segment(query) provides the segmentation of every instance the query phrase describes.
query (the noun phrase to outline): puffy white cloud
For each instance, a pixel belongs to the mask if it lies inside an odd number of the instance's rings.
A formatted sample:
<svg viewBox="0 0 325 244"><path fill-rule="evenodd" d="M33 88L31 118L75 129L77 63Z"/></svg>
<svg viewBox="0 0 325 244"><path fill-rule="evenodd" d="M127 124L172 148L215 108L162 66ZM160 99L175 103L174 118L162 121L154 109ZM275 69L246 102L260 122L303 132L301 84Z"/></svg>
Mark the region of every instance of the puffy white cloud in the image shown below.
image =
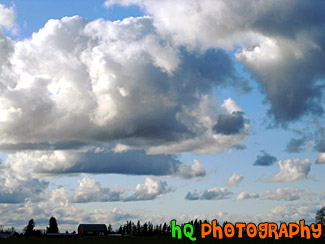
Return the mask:
<svg viewBox="0 0 325 244"><path fill-rule="evenodd" d="M0 193L0 203L21 203L27 201L36 202L41 200L45 195L46 189L48 186L49 182L45 180L36 179L27 169L29 165L22 163L20 165L16 165L16 167L12 167L8 164L0 164L0 182L1 186Z"/></svg>
<svg viewBox="0 0 325 244"><path fill-rule="evenodd" d="M236 173L235 173L230 177L229 177L227 181L225 183L226 185L231 186L237 186L244 178L244 176L242 175L240 175Z"/></svg>
<svg viewBox="0 0 325 244"><path fill-rule="evenodd" d="M212 102L210 97L206 96L200 101L200 104L198 108L188 112L199 119L199 120L205 127L199 129L203 133L194 138L185 139L176 143L170 143L167 145L161 145L150 147L147 151L152 154L169 152L170 153L178 153L186 151L192 151L197 154L202 154L220 151L238 144L234 144L236 140L240 142L245 139L250 130L250 126L243 112L238 114L236 113L240 111L235 111L229 115L227 109L225 109L226 113L221 114L212 119L208 114L212 114L212 112L218 110ZM225 100L221 106L225 108L226 104L230 101L234 108L241 109L235 102L233 99L230 98ZM229 121L231 125L224 124L225 118ZM185 117L186 121L190 118ZM220 126L219 121L222 121ZM210 129L203 129L208 128Z"/></svg>
<svg viewBox="0 0 325 244"><path fill-rule="evenodd" d="M2 50L7 50L3 63L9 63L2 67L1 80L0 111L1 127L0 150L49 149L71 148L94 143L107 142L112 146L120 144L127 147L147 150L151 154L179 153L189 151L200 153L220 151L240 142L247 136L248 124L240 117L239 126L235 133L218 134L212 129L217 120L219 111L211 88L227 84L240 85L241 81L228 54L222 50L190 51L179 47L169 40L157 33L152 19L148 17L130 18L115 22L105 21L101 19L89 22L78 16L65 17L60 20L49 20L41 30L33 34L32 38L12 43L8 40Z"/></svg>
<svg viewBox="0 0 325 244"><path fill-rule="evenodd" d="M1 224L5 227L15 226L18 230L26 226L28 219L34 218L36 222L36 228L44 229L48 224L48 220L51 215L55 216L59 222L59 226L60 230L76 230L79 223L110 223L115 228L129 220L136 221L140 220L141 222L148 221L155 223L167 222L174 218L181 222L184 222L195 219L213 219L217 218L219 222L227 221L236 222L255 222L255 223L268 221L283 222L295 222L301 219L305 219L309 223L314 222L315 212L321 207L320 203L307 201L285 203L265 212L254 215L249 215L242 213L238 213L216 212L212 214L206 214L171 216L167 214L155 215L151 213L141 210L134 211L130 210L124 210L115 208L111 209L93 209L78 208L70 203L67 191L62 187L52 191L47 198L39 202L33 203L29 201L19 204L0 204L0 214L2 218Z"/></svg>
<svg viewBox="0 0 325 244"><path fill-rule="evenodd" d="M236 200L244 200L251 199L255 199L259 198L259 195L255 193L242 192L238 194L236 198Z"/></svg>
<svg viewBox="0 0 325 244"><path fill-rule="evenodd" d="M79 203L98 202L133 201L138 201L153 200L175 190L175 186L168 186L167 182L160 180L147 177L144 184L138 184L135 189L134 193L128 196L124 190L112 190L108 187L102 186L101 183L87 177L82 178L84 179L78 181L79 185L74 191L73 195L70 198L72 202Z"/></svg>
<svg viewBox="0 0 325 244"><path fill-rule="evenodd" d="M226 98L221 106L222 108L230 114L238 112L243 112L242 108L238 106L236 102L231 98L228 98L227 100Z"/></svg>
<svg viewBox="0 0 325 244"><path fill-rule="evenodd" d="M303 179L308 179L310 176L310 160L308 159L302 160L304 161L297 159L293 160L277 161L280 168L280 172L273 176L269 178L269 181L274 182L296 182Z"/></svg>
<svg viewBox="0 0 325 244"><path fill-rule="evenodd" d="M325 153L320 153L319 152L318 157L316 161L317 164L324 164L325 162Z"/></svg>
<svg viewBox="0 0 325 244"><path fill-rule="evenodd" d="M122 197L123 191L115 191L110 189L110 188L102 186L100 183L87 177L82 178L84 179L78 181L79 185L77 189L76 188L72 197L72 202L82 203L93 202L102 202L121 201Z"/></svg>
<svg viewBox="0 0 325 244"><path fill-rule="evenodd" d="M152 200L165 194L169 192L171 192L175 190L176 189L172 186L168 186L166 181L165 181L154 179L147 177L144 184L139 184L137 185L134 193L130 196L124 199L124 201L137 201L148 200Z"/></svg>
<svg viewBox="0 0 325 244"><path fill-rule="evenodd" d="M203 164L198 160L194 160L194 164L193 165L185 164L181 164L178 169L177 174L179 177L187 179L192 178L205 176L206 174L205 168Z"/></svg>
<svg viewBox="0 0 325 244"><path fill-rule="evenodd" d="M52 215L58 220L59 226L58 226L61 231L68 230L77 230L78 225L81 223L109 223L116 228L117 226L125 223L126 221L131 219L135 221L142 218L139 214L131 211L124 211L117 208L109 209L85 209L77 208L69 203L66 205L61 205L56 202L46 201L35 203L26 202L21 204L9 204L11 205L1 204L0 213L3 216L1 224L8 227L13 226L18 230L22 230L27 224L29 219L33 218L35 221L37 229L46 229L50 216Z"/></svg>
<svg viewBox="0 0 325 244"><path fill-rule="evenodd" d="M1 4L0 5L0 27L8 27L6 28L12 27L15 21L16 16L14 6L10 7L6 7L5 5Z"/></svg>
<svg viewBox="0 0 325 244"><path fill-rule="evenodd" d="M302 219L303 219L308 223L314 223L315 219L315 215L316 211L322 206L317 202L307 201L297 201L293 202L285 203L283 204L275 207L270 210L269 212L257 215L256 217L257 217L258 222L263 222L271 220L275 222L297 222Z"/></svg>
<svg viewBox="0 0 325 244"><path fill-rule="evenodd" d="M1 220L1 225L9 227L14 225L16 229L23 228L27 223L28 219L34 218L37 229L44 229L48 224L48 220L50 216L55 216L59 223L60 230L75 230L80 223L111 223L115 229L119 225L124 224L126 220L131 220L135 221L139 220L148 219L152 220L153 216L145 216L145 212L133 211L127 211L115 208L111 209L94 209L80 208L76 207L75 202L102 201L115 201L117 197L113 194L120 194L120 201L131 201L152 200L174 190L174 186L168 186L165 181L147 178L144 184L137 185L134 193L128 196L123 194L122 190L111 190L107 187L102 186L100 183L86 177L79 181L79 186L72 193L61 186L51 191L43 192L45 196L38 201L33 201L29 198L22 202L15 202L8 204L0 203L0 215L4 217ZM32 188L28 184L27 187Z"/></svg>
<svg viewBox="0 0 325 244"><path fill-rule="evenodd" d="M189 191L185 197L186 200L215 200L228 199L233 193L228 191L225 187L220 187L222 188L217 187L215 188L209 189L199 193L196 191L192 193L190 192Z"/></svg>
<svg viewBox="0 0 325 244"><path fill-rule="evenodd" d="M311 190L304 190L293 188L288 187L284 188L276 188L278 189L274 192L270 191L266 191L261 197L261 199L266 200L275 200L279 201L282 200L291 201L303 199L307 200L311 200L311 199L314 194L309 191Z"/></svg>
<svg viewBox="0 0 325 244"><path fill-rule="evenodd" d="M257 35L247 29L247 23L243 24L242 20L247 18L245 11L249 11L249 1L243 1L236 3L230 3L226 1L200 1L196 0L186 1L174 1L168 0L157 3L150 0L123 0L121 1L109 0L104 4L109 7L115 4L126 5L135 4L139 5L153 17L155 26L161 35L167 36L179 45L186 45L192 48L207 48L216 47L230 49L236 44L241 44L247 42ZM239 12L240 8L244 12ZM235 12L238 15L234 16Z"/></svg>

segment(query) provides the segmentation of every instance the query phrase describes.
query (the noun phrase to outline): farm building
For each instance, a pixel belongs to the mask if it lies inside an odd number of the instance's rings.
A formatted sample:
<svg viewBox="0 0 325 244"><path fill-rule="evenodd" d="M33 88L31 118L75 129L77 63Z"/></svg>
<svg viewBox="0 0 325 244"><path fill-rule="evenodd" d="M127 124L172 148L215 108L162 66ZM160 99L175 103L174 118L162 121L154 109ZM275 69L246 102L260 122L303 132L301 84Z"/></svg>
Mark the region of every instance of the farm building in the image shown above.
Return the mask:
<svg viewBox="0 0 325 244"><path fill-rule="evenodd" d="M105 224L80 224L78 227L78 235L81 236L106 236L107 234L107 228Z"/></svg>

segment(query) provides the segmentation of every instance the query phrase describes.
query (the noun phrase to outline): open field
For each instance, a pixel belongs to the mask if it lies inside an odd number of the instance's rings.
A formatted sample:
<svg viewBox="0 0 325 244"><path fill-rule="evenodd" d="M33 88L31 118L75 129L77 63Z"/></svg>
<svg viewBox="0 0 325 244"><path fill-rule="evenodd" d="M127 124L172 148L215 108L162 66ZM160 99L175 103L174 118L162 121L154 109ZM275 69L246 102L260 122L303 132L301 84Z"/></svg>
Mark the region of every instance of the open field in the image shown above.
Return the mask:
<svg viewBox="0 0 325 244"><path fill-rule="evenodd" d="M325 239L312 239L308 240L304 239L281 239L277 240L271 239L244 239L224 239L222 240L210 238L204 239L198 239L197 241L193 242L187 239L178 240L170 237L106 237L88 237L86 238L33 238L11 239L1 239L1 244L39 244L43 243L50 244L87 244L91 243L102 244L106 243L113 244L139 244L146 243L150 244L152 243L157 244L196 243L208 243L206 244L215 243L274 243L278 244L283 243L324 243Z"/></svg>

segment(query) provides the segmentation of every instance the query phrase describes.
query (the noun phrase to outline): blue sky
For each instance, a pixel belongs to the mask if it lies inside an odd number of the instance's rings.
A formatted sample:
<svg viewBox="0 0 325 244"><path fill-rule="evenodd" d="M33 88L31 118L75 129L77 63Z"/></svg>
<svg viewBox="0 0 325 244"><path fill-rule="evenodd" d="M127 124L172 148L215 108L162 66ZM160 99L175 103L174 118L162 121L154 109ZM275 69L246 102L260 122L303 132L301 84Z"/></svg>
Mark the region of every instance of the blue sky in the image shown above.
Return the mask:
<svg viewBox="0 0 325 244"><path fill-rule="evenodd" d="M15 226L20 229L33 217L37 228L45 228L51 215L57 218L60 230L74 230L78 223L103 223L117 226L130 219L158 223L172 220L186 221L196 218L224 221L298 221L303 218L312 223L316 210L323 206L325 201L324 178L325 149L323 101L325 38L322 28L325 20L321 10L325 7L323 1L309 3L299 0L278 2L273 5L247 0L233 5L224 1L162 1L158 2L134 0L116 1L0 1L0 129L1 175L0 204L1 224L6 227Z"/></svg>

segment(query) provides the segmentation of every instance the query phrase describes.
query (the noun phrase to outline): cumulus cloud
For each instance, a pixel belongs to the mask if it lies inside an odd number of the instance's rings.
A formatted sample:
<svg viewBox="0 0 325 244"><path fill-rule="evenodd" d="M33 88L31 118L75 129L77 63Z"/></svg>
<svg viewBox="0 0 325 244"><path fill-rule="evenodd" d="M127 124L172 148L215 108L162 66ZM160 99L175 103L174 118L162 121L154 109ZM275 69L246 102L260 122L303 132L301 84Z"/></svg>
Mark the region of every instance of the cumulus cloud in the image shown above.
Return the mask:
<svg viewBox="0 0 325 244"><path fill-rule="evenodd" d="M197 154L204 154L218 151L226 149L239 144L233 143L236 141L243 141L249 133L250 127L248 120L245 119L244 127L239 133L231 134L227 135L222 133L218 135L213 128L216 125L215 122L218 118L212 120L205 115L212 113L217 109L214 105L209 97L206 95L200 103L199 109L190 111L188 112L192 114L196 117L200 118L200 121L204 124L210 129L205 131L197 137L184 140L178 143L169 143L168 145L164 145L154 146L148 149L148 153L152 154L169 152L170 153L179 153L185 151L192 151ZM228 113L230 112L225 109L226 104L230 101L232 106L238 110L233 112L241 111L241 109L232 98L227 98L221 106Z"/></svg>
<svg viewBox="0 0 325 244"><path fill-rule="evenodd" d="M0 180L2 187L0 191L0 203L11 204L21 203L27 201L25 200L30 200L34 202L36 201L40 201L44 195L45 190L48 186L49 183L47 181L41 180L35 178L23 179L17 179L13 178L7 179L3 177L0 177Z"/></svg>
<svg viewBox="0 0 325 244"><path fill-rule="evenodd" d="M248 131L249 125L247 118L240 107L239 107L233 99L229 98L225 100L221 106L225 111L227 113L222 113L218 115L217 124L215 124L213 128L214 132L218 134L229 135L234 135L239 134L245 131Z"/></svg>
<svg viewBox="0 0 325 244"><path fill-rule="evenodd" d="M320 207L319 202L305 201L295 201L293 202L287 202L283 204L277 206L273 208L267 213L261 214L257 216L258 220L258 222L264 222L271 219L275 222L296 222L301 219L303 219L308 223L314 223L315 219L315 213Z"/></svg>
<svg viewBox="0 0 325 244"><path fill-rule="evenodd" d="M215 188L209 189L199 193L196 191L192 193L190 192L189 191L185 197L186 200L215 200L228 199L233 193L228 191L225 187L220 187L222 188L217 187Z"/></svg>
<svg viewBox="0 0 325 244"><path fill-rule="evenodd" d="M244 176L242 175L240 175L236 173L234 173L225 183L226 185L231 186L237 186L244 178Z"/></svg>
<svg viewBox="0 0 325 244"><path fill-rule="evenodd" d="M214 131L217 133L228 135L237 134L241 132L244 128L244 124L245 120L243 113L237 112L235 112L231 114L222 114L218 116L218 120L217 124L213 127Z"/></svg>
<svg viewBox="0 0 325 244"><path fill-rule="evenodd" d="M27 202L19 204L1 205L0 212L2 219L2 224L5 226L14 226L18 230L26 226L28 219L34 218L37 228L45 230L47 225L48 227L49 213L54 216L59 220L59 226L61 230L75 230L80 223L109 223L116 227L119 225L124 224L126 220L137 220L143 218L139 214L131 211L127 211L116 208L110 209L85 209L77 208L69 203L62 205L57 202L49 201L53 200L50 195L48 201L44 201L36 203ZM58 196L55 197L58 199ZM56 195L58 195L57 191Z"/></svg>
<svg viewBox="0 0 325 244"><path fill-rule="evenodd" d="M304 190L293 188L288 187L284 188L276 188L278 189L274 192L270 191L266 191L261 197L262 200L274 200L281 201L279 200L291 201L303 199L307 200L311 200L313 193L310 192L310 190Z"/></svg>
<svg viewBox="0 0 325 244"><path fill-rule="evenodd" d="M107 202L120 201L123 191L112 191L110 188L102 186L100 183L87 177L82 178L84 179L78 181L79 185L77 189L75 190L73 195L72 198L72 202L82 203L91 202Z"/></svg>
<svg viewBox="0 0 325 244"><path fill-rule="evenodd" d="M278 164L280 168L280 172L273 176L269 178L270 183L271 182L296 182L303 179L307 179L310 178L310 160L308 159L302 160L298 159L292 160L288 160L282 161L278 161Z"/></svg>
<svg viewBox="0 0 325 244"><path fill-rule="evenodd" d="M5 5L1 4L0 5L0 27L5 27L7 28L12 27L15 21L16 16L14 6L10 7L6 7Z"/></svg>
<svg viewBox="0 0 325 244"><path fill-rule="evenodd" d="M48 224L49 215L55 216L59 221L60 229L64 229L75 230L80 223L107 223L107 221L116 228L127 220L137 221L148 217L143 210L137 211L122 210L117 208L109 209L98 209L77 208L73 203L100 202L116 201L120 194L120 201L132 201L151 200L164 195L175 190L174 186L168 186L165 181L149 178L147 178L144 184L137 185L134 193L128 196L121 190L112 190L85 176L83 179L78 181L79 185L72 193L62 186L50 191L43 192L44 196L39 201L35 201L30 197L21 202L16 201L12 202L0 202L0 215L2 216L1 223L4 226L15 226L16 229L22 228L27 225L27 220L33 218L36 222L37 228L45 228ZM33 186L27 185L31 192Z"/></svg>
<svg viewBox="0 0 325 244"><path fill-rule="evenodd" d="M172 186L168 186L166 181L158 180L150 178L147 177L144 184L138 184L136 187L134 194L124 199L124 201L135 201L152 200L165 194L169 192L171 192L175 190L176 189Z"/></svg>
<svg viewBox="0 0 325 244"><path fill-rule="evenodd" d="M59 175L85 173L100 174L107 173L141 175L154 175L159 176L166 175L178 177L185 179L204 177L206 173L204 165L196 159L192 165L182 162L174 155L148 155L142 150L130 150L123 152L116 152L108 150L97 148L92 149L88 149L72 151L67 150L57 151L37 151L19 152L9 155L5 163L9 167L16 168L18 174L24 174L25 172L23 165L28 165L28 169L31 174L40 177L50 175Z"/></svg>
<svg viewBox="0 0 325 244"><path fill-rule="evenodd" d="M53 191L49 201L41 201L49 182L38 180L35 176L89 173L111 173L160 176L164 175L185 178L201 177L207 173L199 160L190 165L171 155L184 152L205 153L217 152L240 145L249 132L249 123L244 113L232 98L225 100L220 109L212 90L229 85L248 91L247 84L236 72L233 61L229 54L236 48L236 60L242 62L259 85L270 107L269 114L282 126L307 114L320 115L323 111L321 100L324 75L324 2L320 0L312 3L303 0L270 2L245 0L236 2L223 0L209 1L194 0L190 1L111 0L104 3L108 7L117 4L139 4L151 17L129 18L122 21L111 22L102 19L90 21L77 16L48 21L44 27L29 38L14 42L0 31L0 150L12 153L1 167L1 183L0 198L11 204L1 204L0 211L5 223L19 223L29 218L49 219L46 213L50 211L65 223L96 222L108 222L117 223L122 220L142 217L136 214L117 210L82 210L74 208L68 200L69 194L62 187ZM76 201L108 201L122 198L120 192L101 185L89 179L82 179L76 192ZM279 161L280 172L269 179L276 182L294 182L310 176L310 163L305 161ZM284 205L273 209L266 220L295 220L299 218L310 218L310 212L315 213L313 206ZM139 184L133 196L134 200L155 198L173 190L163 182L149 178L144 184ZM223 199L232 194L225 188L216 188L200 192L188 193L187 199ZM14 7L9 8L0 4L0 28L10 28L14 22ZM270 165L277 160L272 156L262 151L261 161L256 160L258 165ZM299 141L293 141L288 149L292 151L302 149ZM325 162L321 153L317 163ZM253 195L242 194L243 199ZM320 143L318 152L323 153L322 148Z"/></svg>
<svg viewBox="0 0 325 244"><path fill-rule="evenodd" d="M204 165L198 160L194 160L194 164L193 165L185 164L181 164L178 169L176 175L182 178L186 179L198 177L202 177L206 175L206 173Z"/></svg>
<svg viewBox="0 0 325 244"><path fill-rule="evenodd" d="M30 38L13 43L5 36L0 50L5 54L2 58L0 109L1 132L0 151L29 150L48 150L75 149L93 143L109 143L111 147L118 145L145 150L151 154L163 154L189 152L203 153L221 151L236 144L240 144L247 135L248 125L242 113L219 116L219 109L212 93L213 88L229 84L239 86L242 82L229 55L224 50L210 49L205 51L182 48L157 32L151 17L128 18L121 21L112 22L101 19L89 21L77 16L65 17L60 20L50 20ZM232 120L231 127L222 122Z"/></svg>
<svg viewBox="0 0 325 244"><path fill-rule="evenodd" d="M320 0L313 2L307 2L303 0L270 2L245 0L234 3L225 0L209 1L201 1L197 0L189 1L165 1L157 3L149 0L125 0L121 1L107 0L105 5L109 7L115 4L127 5L134 4L139 5L153 17L155 26L161 35L167 36L179 45L184 45L191 49L199 48L204 50L210 48L216 48L233 49L235 45L240 47L236 54L236 59L244 64L246 69L251 72L265 96L265 101L270 104L269 114L274 118L276 122L285 125L289 122L296 120L307 114L320 115L323 111L320 101L322 94L320 87L325 74L323 69L324 65L325 36L323 30L325 19L322 11L325 7L325 3Z"/></svg>
<svg viewBox="0 0 325 244"><path fill-rule="evenodd" d="M238 194L236 200L242 200L255 199L259 198L259 195L255 193L242 192Z"/></svg>
<svg viewBox="0 0 325 244"><path fill-rule="evenodd" d="M316 161L316 164L325 164L325 153L320 153L319 152L318 157Z"/></svg>
<svg viewBox="0 0 325 244"><path fill-rule="evenodd" d="M205 176L206 172L202 163L195 161L193 165L182 162L174 155L184 152L205 153L218 152L242 143L249 133L249 123L242 110L233 99L229 98L219 107L216 99L212 92L214 88L231 85L247 91L246 82L237 72L232 59L226 51L219 49L192 49L182 46L159 31L152 17L129 18L113 22L101 19L90 21L78 16L50 20L29 38L13 42L1 32L0 37L0 134L0 151L10 153L4 164L16 169L16 174L23 175L26 169L32 179L38 180L34 177L86 173L110 173L159 176L163 175L174 176L186 179ZM14 22L14 8L7 8L1 5L0 12L2 26L8 26ZM75 201L83 201L80 197Z"/></svg>
<svg viewBox="0 0 325 244"><path fill-rule="evenodd" d="M258 155L256 161L255 159L254 165L261 166L268 166L272 165L276 162L277 158L269 154L263 150L262 152L261 150L261 155Z"/></svg>
<svg viewBox="0 0 325 244"><path fill-rule="evenodd" d="M139 184L137 185L133 194L128 196L124 190L112 190L108 187L102 186L101 183L87 177L82 178L84 179L78 181L79 185L74 191L73 195L70 197L72 202L78 203L99 202L132 201L137 201L152 200L156 198L164 195L175 190L175 186L168 186L167 182L165 181L154 179L147 177L144 184Z"/></svg>
<svg viewBox="0 0 325 244"><path fill-rule="evenodd" d="M0 203L11 203L9 204L18 203L22 203L26 201L36 202L42 200L48 186L49 182L45 180L41 180L36 178L25 169L29 166L23 163L14 167L9 166L11 165L4 164L3 165L0 160L0 182L1 186L0 193ZM23 173L21 172L26 171Z"/></svg>

